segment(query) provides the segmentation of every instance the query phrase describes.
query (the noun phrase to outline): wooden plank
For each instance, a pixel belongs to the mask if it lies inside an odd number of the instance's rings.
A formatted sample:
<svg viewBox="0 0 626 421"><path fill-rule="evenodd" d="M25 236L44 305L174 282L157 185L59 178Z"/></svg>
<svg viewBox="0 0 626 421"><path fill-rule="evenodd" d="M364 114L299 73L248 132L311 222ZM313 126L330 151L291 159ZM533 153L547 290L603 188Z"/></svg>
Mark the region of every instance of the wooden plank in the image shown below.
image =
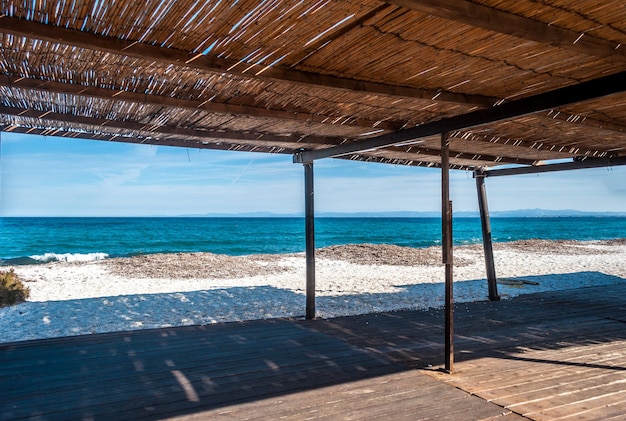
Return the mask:
<svg viewBox="0 0 626 421"><path fill-rule="evenodd" d="M282 320L268 321L252 321L242 325L238 322L201 326L195 326L159 329L151 329L46 339L4 344L0 344L0 363L9 368L16 368L21 371L30 368L34 360L39 360L44 363L47 359L62 362L78 359L85 360L119 356L124 357L131 352L133 356L140 356L160 353L162 348L166 348L171 352L175 353L182 349L192 353L209 348L212 352L218 352L234 357L232 345L240 342L264 343L269 342L275 344L282 337L286 345L314 347L321 344L327 347L328 341L325 336L312 335L306 329L295 329L290 322ZM48 347L45 356L41 355L41 347ZM242 347L242 353L250 352ZM230 343L232 347L226 347Z"/></svg>
<svg viewBox="0 0 626 421"><path fill-rule="evenodd" d="M522 384L515 391L505 390L498 390L491 393L481 392L476 394L482 398L502 406L516 405L518 402L527 400L537 396L547 397L562 394L570 394L580 389L589 387L591 385L605 384L615 381L619 381L624 379L624 373L616 372L605 372L595 376L589 369L583 372L581 371L572 375L563 374L563 376L547 379L542 382L529 382Z"/></svg>
<svg viewBox="0 0 626 421"><path fill-rule="evenodd" d="M148 376L153 382L163 378L169 378L173 368L163 364L162 353L150 359L141 356L121 358L107 358L107 364L102 365L99 361L90 361L78 360L69 364L60 364L55 361L53 370L40 366L39 372L30 374L18 372L16 376L7 376L0 383L5 389L4 397L9 398L18 396L29 392L34 383L37 391L36 401L59 394L57 384L71 384L75 387L104 391L106 387L102 386L103 382L122 382L125 386L143 382L142 376ZM175 369L200 373L210 373L213 380L226 379L233 376L245 377L253 376L257 373L280 369L281 374L286 375L292 372L305 371L309 365L321 364L320 360L324 360L323 365L329 364L340 365L347 368L357 365L365 368L364 361L365 355L354 350L334 349L330 346L316 348L306 347L287 349L280 355L265 351L243 355L239 360L234 356L232 360L229 355L221 357L212 355L209 351L195 353L202 356L195 359L193 353L176 355L168 354L172 361L177 361ZM390 362L374 359L371 367L391 367ZM37 381L45 376L46 382L41 384ZM303 353L308 356L298 358Z"/></svg>
<svg viewBox="0 0 626 421"><path fill-rule="evenodd" d="M626 48L616 42L603 39L587 34L565 29L551 23L546 23L516 15L497 9L464 0L385 0L386 3L393 4L466 24L532 41L550 45L593 56L601 57L607 60L619 62L626 62Z"/></svg>
<svg viewBox="0 0 626 421"><path fill-rule="evenodd" d="M557 415L556 411L546 414L546 417L554 416L561 420L575 420L579 421L624 419L624 407L626 407L626 391L623 393L619 393L607 396L599 397L585 401L566 405L560 408Z"/></svg>
<svg viewBox="0 0 626 421"><path fill-rule="evenodd" d="M507 407L525 416L532 417L541 414L546 414L545 419L555 419L553 418L548 418L550 413L555 413L556 417L564 415L561 409L569 404L593 400L597 397L603 397L619 395L619 401L623 400L626 393L623 387L626 380L624 379L610 384L596 385L591 385L585 388L574 390L564 387L558 387L553 390L551 395L545 394L531 394L527 397L533 400L516 403Z"/></svg>
<svg viewBox="0 0 626 421"><path fill-rule="evenodd" d="M467 378L471 377L472 382L477 385L482 385L485 380L489 381L491 377L484 369L490 364L489 360L499 360L500 372L507 376L514 374L507 371L513 371L523 361L528 360L528 365L539 372L544 372L551 368L535 364L541 361L558 361L561 365L596 364L616 358L621 358L623 345L625 341L618 336L614 336L605 343L590 340L581 345L574 341L569 345L558 338L560 346L553 346L551 350L543 347L523 346L517 346L513 348L503 347L498 352L488 353L478 360L467 360L464 365L467 373L462 377ZM583 332L578 338L593 339ZM547 347L547 341L551 339L544 336L544 346ZM623 333L623 328L612 332L616 334ZM526 355L532 352L533 357Z"/></svg>
<svg viewBox="0 0 626 421"><path fill-rule="evenodd" d="M153 419L155 414L166 414L200 410L208 408L219 408L243 402L255 401L278 395L283 395L293 393L300 393L306 390L325 386L331 383L337 383L347 381L354 378L349 372L339 376L330 369L323 369L316 373L315 377L302 377L283 379L275 375L272 382L254 384L246 383L245 379L226 393L218 395L212 393L208 394L204 392L199 393L199 402L192 402L180 393L176 396L169 396L155 400L153 397L137 400L131 403L125 401L108 409L105 414L121 419L140 419L144 417ZM384 370L376 369L360 374L375 377L385 374ZM244 384L244 389L240 388Z"/></svg>
<svg viewBox="0 0 626 421"><path fill-rule="evenodd" d="M453 419L454 412L460 408L464 412L468 419L479 419L499 413L501 409L478 398L472 397L459 389L441 389L422 395L419 391L411 396L403 396L402 399L387 401L385 405L377 406L365 406L361 408L355 408L346 415L346 419L357 420L372 420L389 419L408 420L412 419L419 420L431 419L445 411L446 415Z"/></svg>
<svg viewBox="0 0 626 421"><path fill-rule="evenodd" d="M497 399L512 397L523 394L536 393L544 390L548 390L565 386L577 389L580 383L597 384L607 383L614 380L619 380L624 378L624 370L621 366L624 360L623 357L615 361L608 361L608 364L595 366L593 365L586 366L583 364L576 366L566 366L561 368L560 375L557 373L550 373L545 376L531 373L524 376L525 381L517 384L510 384L505 387L492 387L488 390L480 393L491 393L494 395L498 395ZM494 380L505 377L498 374ZM521 368L529 365L520 364Z"/></svg>
<svg viewBox="0 0 626 421"><path fill-rule="evenodd" d="M429 404L433 395L440 393L463 393L450 389L442 388L440 383L430 382L428 378L416 372L410 372L411 376L399 376L395 374L361 382L329 387L319 390L304 392L301 400L285 401L277 411L281 416L293 419L326 419L334 416L343 419L357 419L379 412L383 412L383 406L389 411L389 406L405 398L413 399L417 410L420 405Z"/></svg>
<svg viewBox="0 0 626 421"><path fill-rule="evenodd" d="M260 403L248 403L213 411L205 412L189 417L176 417L171 419L184 419L189 420L213 418L217 416L226 416L232 419L244 420L265 419L267 411L271 411L273 419L301 420L332 419L352 420L379 419L410 420L431 419L443 413L449 414L461 410L471 419L481 419L502 413L502 409L479 399L470 397L460 390L442 387L441 383L433 381L415 371L385 376L370 380L344 384L298 394L298 398L269 399ZM437 399L445 399L445 403L435 404Z"/></svg>
<svg viewBox="0 0 626 421"><path fill-rule="evenodd" d="M481 358L479 364L465 363L459 376L449 380L458 386L462 386L473 393L479 393L487 399L497 396L507 396L512 395L527 388L540 388L540 385L545 383L551 385L557 380L562 380L569 375L573 380L582 373L586 376L603 375L610 372L613 365L619 366L625 359L623 355L592 360L591 358L598 353L603 355L609 351L593 346L588 349L586 353L575 358L567 358L568 349L555 351L551 360L541 353L541 358L536 354L526 362L515 359ZM498 366L499 372L495 373L488 369L493 366ZM625 345L621 341L620 346Z"/></svg>
<svg viewBox="0 0 626 421"><path fill-rule="evenodd" d="M355 401L362 402L379 396L379 392L388 393L411 393L415 389L420 389L426 392L439 386L438 382L432 382L426 377L421 375L416 371L407 371L388 375L330 386L314 390L299 393L297 400L289 397L270 398L259 402L238 404L207 413L196 415L191 419L206 419L207 415L211 415L215 413L226 414L240 420L256 419L263 418L266 412L270 411L274 414L276 419L300 416L304 413L311 413L318 417L320 413L326 413L329 408L342 408L344 403L349 404Z"/></svg>
<svg viewBox="0 0 626 421"><path fill-rule="evenodd" d="M156 336L159 332L135 333L139 340L117 343L105 339L93 343L91 347L83 346L73 340L71 346L66 346L62 343L55 346L44 342L40 344L39 349L26 349L15 346L0 351L0 364L7 369L14 371L20 376L39 373L41 368L33 367L33 360L39 365L46 365L50 361L61 365L79 361L86 364L91 364L99 370L98 362L103 358L114 359L119 361L141 359L147 362L154 360L160 362L165 349L169 355L183 359L180 367L194 367L198 362L203 366L222 368L224 363L223 359L236 366L248 361L250 356L260 351L274 353L281 349L280 356L289 361L290 351L294 352L293 357L299 357L295 350L307 348L308 354L298 358L309 358L325 351L328 355L361 354L365 352L354 348L346 348L345 342L332 339L325 335L317 333L291 329L282 325L269 325L251 326L251 333L232 326L234 333L197 330L196 335L187 338L175 337L167 342ZM253 328L264 328L266 336L255 335ZM259 347L251 352L247 344L253 343ZM41 356L41 346L47 347L48 351L45 356ZM7 373L3 380L12 380ZM207 355L218 362L206 360ZM205 335L198 339L199 334Z"/></svg>
<svg viewBox="0 0 626 421"><path fill-rule="evenodd" d="M175 367L160 377L146 373L133 382L125 382L123 378L108 384L118 386L102 387L103 383L83 387L64 382L57 395L36 396L12 401L20 404L11 410L11 417L17 417L32 413L32 408L37 408L40 413L62 413L64 418L76 418L92 409L118 419L136 419L142 413L149 414L156 410L158 413L198 407L220 407L230 403L260 399L266 397L291 391L323 386L333 382L341 382L354 377L354 373L347 370L343 371L324 365L304 365L284 367L276 372L267 369L248 373L237 373L224 377L214 377L212 370L186 370ZM358 374L362 376L376 376L390 371L376 363L371 364L361 362L357 365L363 369ZM186 377L198 398L191 399L182 388L173 372L181 373ZM76 395L89 396L85 401L76 402ZM349 367L348 361L330 360L340 366L344 364ZM210 387L202 383L202 379L210 380ZM145 413L143 407L154 408Z"/></svg>

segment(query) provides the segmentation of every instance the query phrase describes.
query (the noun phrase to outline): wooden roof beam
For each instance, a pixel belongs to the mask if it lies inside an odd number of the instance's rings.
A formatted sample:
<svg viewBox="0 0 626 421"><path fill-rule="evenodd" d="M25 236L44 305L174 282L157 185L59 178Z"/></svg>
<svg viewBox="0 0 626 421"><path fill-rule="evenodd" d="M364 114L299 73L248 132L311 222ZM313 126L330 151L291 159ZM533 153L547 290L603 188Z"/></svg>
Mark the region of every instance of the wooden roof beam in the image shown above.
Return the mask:
<svg viewBox="0 0 626 421"><path fill-rule="evenodd" d="M439 163L430 161L424 161L407 158L408 159L396 158L380 157L362 154L354 154L352 155L347 155L342 157L338 157L338 159L342 159L354 161L377 163L396 165L412 166L419 167L438 168L442 167ZM456 164L451 164L449 169L460 170L474 170L476 167Z"/></svg>
<svg viewBox="0 0 626 421"><path fill-rule="evenodd" d="M539 161L532 159L528 159L509 156L498 156L486 154L464 152L456 150L450 150L449 153L451 159L457 159L473 161L491 162L491 163L500 165L509 164L535 165ZM410 159L411 154L435 157L441 157L441 150L421 147L417 144L412 146L397 146L387 147L370 153L375 157L377 152L382 153L393 152L407 155L406 159Z"/></svg>
<svg viewBox="0 0 626 421"><path fill-rule="evenodd" d="M289 121L307 122L332 125L332 124L360 127L370 130L373 128L389 130L397 130L403 126L397 122L373 121L348 117L342 118L338 116L330 116L270 109L191 99L174 98L169 96L155 95L137 92L87 86L76 84L42 80L33 78L0 75L0 86L12 88L35 90L59 94L66 94L90 97L108 100L118 100L160 106L173 107L192 110L197 110L221 114L230 114L261 118L268 118ZM332 123L339 119L341 123Z"/></svg>
<svg viewBox="0 0 626 421"><path fill-rule="evenodd" d="M485 135L473 133L470 131L455 131L450 133L450 142L454 144L465 141L488 143L512 147L517 147L523 149L532 149L538 151L544 151L559 154L563 154L563 158L581 155L595 157L603 157L616 155L615 153L608 150L587 149L576 146L560 145L553 143L548 143L540 141L529 141L518 139L514 139L493 135Z"/></svg>
<svg viewBox="0 0 626 421"><path fill-rule="evenodd" d="M395 85L299 71L287 68L263 66L241 61L200 54L192 54L186 51L104 36L8 16L0 16L0 32L22 37L43 40L48 42L162 63L223 74L230 74L252 79L291 83L315 87L322 87L366 94L378 94L388 96L424 99L486 107L493 105L498 99L477 95L469 95L440 90L426 89Z"/></svg>
<svg viewBox="0 0 626 421"><path fill-rule="evenodd" d="M570 30L503 11L464 0L383 0L387 3L429 14L480 28L566 49L593 56L622 61L626 61L626 48L619 43L595 37L591 35Z"/></svg>
<svg viewBox="0 0 626 421"><path fill-rule="evenodd" d="M292 154L294 150L282 147L258 145L244 145L231 142L217 141L203 141L199 139L190 140L169 137L163 138L133 136L114 134L73 131L60 128L45 128L20 126L12 124L4 124L0 126L0 131L14 133L48 136L89 140L162 146L181 147L197 149L248 152L284 154ZM440 164L436 163L407 158L407 159L381 157L362 154L354 154L340 159L398 165L417 166L438 168ZM474 167L451 165L452 169L472 170Z"/></svg>
<svg viewBox="0 0 626 421"><path fill-rule="evenodd" d="M443 119L415 127L322 150L300 152L294 155L294 162L307 162L319 159L339 156L352 153L384 147L416 140L425 137L439 134L512 119L523 116L540 112L621 92L626 91L626 71L619 73L544 93L506 103L484 110L480 110L469 113Z"/></svg>
<svg viewBox="0 0 626 421"><path fill-rule="evenodd" d="M151 139L147 136L125 135L110 135L117 138L122 142L127 142L129 137L143 139L142 143L146 143L165 146L174 146L198 148L204 139L209 141L205 144L210 145L217 142L227 144L232 151L231 146L236 145L236 141L254 142L260 149L276 147L289 143L293 145L290 149L280 146L286 153L291 153L308 145L314 145L328 148L332 145L342 143L345 139L318 137L320 136L278 136L255 132L239 132L224 130L201 130L141 123L136 121L107 119L73 115L61 113L6 106L0 106L0 114L17 117L28 118L63 123L115 129L128 131L132 133L148 133L156 138ZM503 164L522 164L533 165L535 161L527 159L452 151L451 158L481 162L491 162ZM424 148L413 146L390 147L380 151L394 153L407 156L399 159L409 161L416 155L435 157L440 157L440 150ZM197 140L180 140L172 141L168 136L183 136L193 138ZM89 137L104 137L107 141L107 134L94 133L82 135ZM47 129L49 135L55 135L55 131L63 131L63 129ZM376 157L376 152L364 156Z"/></svg>
<svg viewBox="0 0 626 421"><path fill-rule="evenodd" d="M486 170L480 170L475 173L473 177L490 177L516 175L541 173L571 170L598 168L602 168L626 165L626 157L616 157L614 158L595 158L576 160L571 162L567 162L552 164L540 165L533 167L522 167Z"/></svg>
<svg viewBox="0 0 626 421"><path fill-rule="evenodd" d="M193 110L199 110L213 113L239 115L257 118L263 118L333 125L342 125L367 129L374 128L395 131L403 127L403 123L396 121L374 121L348 117L330 116L270 109L191 99L186 99L128 91L94 87L68 83L49 81L31 78L0 75L0 86L13 88L34 90L59 94L66 94L97 98L107 100L119 100L143 104L172 107ZM626 133L626 127L618 123L601 121L560 111L550 110L540 116L575 125L585 126L604 131Z"/></svg>
<svg viewBox="0 0 626 421"><path fill-rule="evenodd" d="M56 129L19 126L9 124L0 125L0 130L5 132L69 138L125 143L178 147L215 150L257 152L267 153L290 154L294 152L291 149L279 147L259 145L244 145L230 142L218 141L186 140L169 137L163 138L133 136L114 134L79 132L56 128Z"/></svg>
<svg viewBox="0 0 626 421"><path fill-rule="evenodd" d="M328 43L341 37L342 36L359 27L366 21L374 17L380 13L393 7L387 4L382 4L382 5L355 19L320 38L301 51L296 53L291 54L287 57L291 63L288 67L292 68L299 64L311 55Z"/></svg>
<svg viewBox="0 0 626 421"><path fill-rule="evenodd" d="M327 146L339 144L345 139L318 136L298 135L281 136L251 131L241 132L220 129L208 130L202 130L179 127L165 126L150 123L146 124L137 121L125 120L114 120L102 118L89 117L55 112L50 110L45 111L0 105L0 114L18 117L38 119L59 122L67 124L85 125L97 127L108 127L132 132L151 133L158 135L168 135L192 137L202 139L216 139L228 141L253 141L263 145L293 143L293 151L310 144Z"/></svg>
<svg viewBox="0 0 626 421"><path fill-rule="evenodd" d="M564 122L567 123L576 125L589 127L608 132L613 132L626 133L626 126L617 121L610 122L606 121L598 120L584 116L572 114L562 110L550 110L542 114L543 117Z"/></svg>
<svg viewBox="0 0 626 421"><path fill-rule="evenodd" d="M204 141L200 139L181 139L174 137L135 136L105 133L98 133L69 130L61 128L52 128L30 127L12 124L0 124L0 131L5 132L58 137L78 139L162 146L179 147L199 149L230 151L237 151L284 154L292 154L293 150L288 148L264 145L239 144L235 142L216 140ZM405 158L393 158L362 154L354 154L350 156L341 157L341 159L399 165L433 167L439 167L438 163L414 159L409 156ZM475 167L452 165L453 169L473 170ZM438 152L431 156L440 156Z"/></svg>
<svg viewBox="0 0 626 421"><path fill-rule="evenodd" d="M0 86L22 89L34 90L58 94L66 94L97 98L105 100L118 100L158 106L164 106L192 110L199 110L213 113L239 115L257 118L263 118L333 125L337 124L353 127L361 127L368 130L372 128L383 129L389 131L396 131L403 127L403 123L396 121L373 121L362 119L346 117L338 120L338 116L331 116L285 111L191 99L185 99L104 88L29 78L0 75ZM604 131L626 133L626 127L616 123L595 120L587 117L577 116L561 111L549 110L540 117L553 119L576 125L585 126ZM492 143L515 144L515 146L531 147L538 150L552 150L560 147L552 145L501 138L496 141L490 136L487 141ZM451 133L451 138L463 138L465 133ZM476 135L472 135L472 140L484 141Z"/></svg>

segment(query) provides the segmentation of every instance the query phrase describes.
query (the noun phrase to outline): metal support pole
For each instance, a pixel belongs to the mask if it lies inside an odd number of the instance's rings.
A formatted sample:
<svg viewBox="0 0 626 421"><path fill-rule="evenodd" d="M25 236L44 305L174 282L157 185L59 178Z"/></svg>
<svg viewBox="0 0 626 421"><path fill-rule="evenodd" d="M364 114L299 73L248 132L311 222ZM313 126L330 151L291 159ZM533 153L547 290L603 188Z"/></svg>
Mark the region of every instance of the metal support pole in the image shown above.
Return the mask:
<svg viewBox="0 0 626 421"><path fill-rule="evenodd" d="M315 245L314 222L314 181L313 162L304 162L305 176L305 215L306 237L306 319L310 320L315 318Z"/></svg>
<svg viewBox="0 0 626 421"><path fill-rule="evenodd" d="M499 301L500 299L497 289L497 282L492 243L492 237L488 204L484 179L486 178L480 171L476 171L475 176L477 189L481 223L483 243L484 254L488 284L489 298L492 301Z"/></svg>
<svg viewBox="0 0 626 421"><path fill-rule="evenodd" d="M452 224L452 203L449 198L449 142L448 133L442 133L441 138L441 158L442 180L442 242L443 248L442 253L445 266L445 369L448 373L452 373L453 369L454 356L453 337L453 247Z"/></svg>
<svg viewBox="0 0 626 421"><path fill-rule="evenodd" d="M2 154L2 132L0 129L0 215L2 215L2 203L1 201L3 197L4 199L3 188L3 171L2 163L3 165Z"/></svg>

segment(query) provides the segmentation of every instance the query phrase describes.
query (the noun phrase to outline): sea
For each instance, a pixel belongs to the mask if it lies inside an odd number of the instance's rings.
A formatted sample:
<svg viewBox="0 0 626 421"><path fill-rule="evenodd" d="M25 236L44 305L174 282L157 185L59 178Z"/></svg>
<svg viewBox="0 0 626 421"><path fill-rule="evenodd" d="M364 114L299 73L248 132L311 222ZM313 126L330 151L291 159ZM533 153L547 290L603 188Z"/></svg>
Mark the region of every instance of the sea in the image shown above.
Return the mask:
<svg viewBox="0 0 626 421"><path fill-rule="evenodd" d="M290 217L261 218L243 217L211 217L99 218L40 218L2 217L0 221L0 266L38 264L54 261L87 261L118 257L164 253L208 252L229 255L274 254L301 252L305 250L305 229L304 218ZM441 220L437 218L378 218L337 217L333 218L317 218L315 222L316 248L333 245L370 243L377 244L391 244L418 248L439 245L441 241ZM491 218L492 234L495 243L529 239L562 240L577 240L582 241L626 238L626 217L525 217L521 218ZM481 228L479 218L453 218L454 244L481 244Z"/></svg>

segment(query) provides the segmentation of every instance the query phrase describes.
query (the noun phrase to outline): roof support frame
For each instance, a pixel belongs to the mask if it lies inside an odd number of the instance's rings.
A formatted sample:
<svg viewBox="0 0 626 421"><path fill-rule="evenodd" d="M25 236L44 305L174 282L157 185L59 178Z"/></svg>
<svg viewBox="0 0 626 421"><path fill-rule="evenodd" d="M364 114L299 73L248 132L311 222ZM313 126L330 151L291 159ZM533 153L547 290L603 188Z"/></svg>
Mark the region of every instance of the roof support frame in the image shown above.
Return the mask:
<svg viewBox="0 0 626 421"><path fill-rule="evenodd" d="M478 154L449 149L450 158L459 159L481 161L490 161L497 162L501 164L510 163L525 165L535 165L538 161L531 159L518 158L511 156L499 156L484 154ZM438 149L424 148L419 145L413 146L396 146L385 148L384 151L389 151L403 153L413 153L418 155L435 156L439 157L442 152ZM450 138L451 142L453 139L451 136Z"/></svg>
<svg viewBox="0 0 626 421"><path fill-rule="evenodd" d="M119 129L140 133L149 133L156 138L160 136L178 136L193 137L199 139L212 139L216 141L225 141L231 144L236 144L236 141L245 141L262 143L266 146L273 147L272 143L283 145L287 143L292 144L290 153L308 145L316 145L327 148L342 143L345 139L310 135L298 135L280 136L251 131L241 132L223 129L207 130L202 130L180 127L148 124L137 121L125 120L116 120L67 114L50 111L27 109L0 105L0 114L59 122L66 124L78 124ZM455 151L450 153L454 159L475 160L477 166L486 161L496 160L504 164L511 164L530 165L535 164L533 160L510 157L497 157L489 155L479 155ZM388 148L389 152L395 152L401 155L407 155L405 159L410 160L412 155L416 156L414 160L418 161L420 156L428 156L437 157L441 154L438 150L408 146ZM364 159L376 159L375 154L369 155ZM167 145L155 139L154 144Z"/></svg>
<svg viewBox="0 0 626 421"><path fill-rule="evenodd" d="M97 133L78 131L72 131L61 128L29 127L22 125L17 125L9 123L0 124L0 132L6 132L47 136L54 136L66 138L78 138L86 140L109 141L160 146L181 147L199 149L252 152L293 155L293 148L287 148L283 146L245 144L230 140L216 139L204 139L198 138L186 139L169 135L165 137L124 135L113 133ZM342 157L341 159L365 162L419 167L440 168L438 163L406 158L406 159L354 154L355 155ZM451 169L468 170L475 168L461 165L451 165Z"/></svg>
<svg viewBox="0 0 626 421"><path fill-rule="evenodd" d="M476 170L473 177L491 177L515 175L532 174L582 169L603 168L626 165L626 157L616 157L614 158L593 158L578 160L572 162L568 162L526 167L520 167L486 170Z"/></svg>
<svg viewBox="0 0 626 421"><path fill-rule="evenodd" d="M112 134L107 134L89 133L78 131L70 131L62 129L50 129L20 126L16 126L9 124L2 124L0 127L0 132L27 134L46 136L54 136L71 139L95 140L96 141L126 143L160 146L181 147L187 148L230 151L258 152L282 154L291 154L293 150L279 147L256 145L244 145L226 141L203 141L199 139L193 140L187 140L174 137L159 138Z"/></svg>
<svg viewBox="0 0 626 421"><path fill-rule="evenodd" d="M81 124L93 126L109 127L137 132L149 132L162 135L176 135L194 137L201 139L245 140L259 142L294 143L294 148L299 142L303 145L314 143L324 145L339 144L344 139L327 137L296 135L280 136L258 132L240 132L222 129L208 130L201 130L152 124L147 124L136 121L126 120L115 120L66 114L50 111L44 111L4 106L0 105L0 114L13 116L56 121L72 124Z"/></svg>
<svg viewBox="0 0 626 421"><path fill-rule="evenodd" d="M519 148L532 149L539 151L548 151L564 155L560 158L565 159L575 156L585 155L591 157L605 157L615 155L614 151L607 149L598 150L597 148L592 149L582 148L579 146L570 146L542 141L534 141L515 139L493 135L486 135L462 131L451 132L451 138L457 140L457 144L468 140L472 142L490 143L496 145L510 146Z"/></svg>
<svg viewBox="0 0 626 421"><path fill-rule="evenodd" d="M146 104L179 108L225 114L233 114L259 118L265 118L325 124L331 125L333 124L362 127L369 130L374 128L389 130L397 130L402 126L399 122L373 121L335 116L319 115L307 113L286 111L200 100L176 98L168 96L149 94L125 90L120 90L43 80L33 78L19 77L0 75L0 86L11 88L32 90L60 94L65 94L89 97L107 100L115 100ZM337 120L341 122L332 123Z"/></svg>
<svg viewBox="0 0 626 421"><path fill-rule="evenodd" d="M453 296L453 235L452 222L453 218L452 207L452 201L450 200L449 155L449 140L448 133L441 133L441 184L442 206L442 262L444 263L445 279L445 304L444 308L445 318L445 360L444 364L445 370L449 373L453 373L454 357L454 319Z"/></svg>
<svg viewBox="0 0 626 421"><path fill-rule="evenodd" d="M497 288L497 279L495 267L492 240L492 234L486 189L483 175L475 177L478 197L479 213L480 213L483 248L488 286L488 294L490 301L499 301L500 299Z"/></svg>
<svg viewBox="0 0 626 421"><path fill-rule="evenodd" d="M490 108L439 120L412 128L400 130L396 132L342 145L327 149L301 152L294 155L294 162L299 163L325 158L334 157L366 150L381 148L399 143L411 141L445 132L453 131L511 119L572 104L626 91L626 71L622 72L525 98Z"/></svg>
<svg viewBox="0 0 626 421"><path fill-rule="evenodd" d="M270 109L191 99L183 99L137 92L95 87L30 78L0 75L0 87L30 90L59 94L74 95L108 100L125 101L137 103L201 111L211 113L241 115L253 118L263 118L319 124L358 127L369 130L374 127L390 131L397 131L404 125L399 121L372 121L356 118L340 118L336 116L330 116ZM626 127L616 124L573 115L565 112L552 110L540 115L541 118L557 119L568 123L591 127L609 132L626 132ZM513 143L517 146L530 147L537 149L564 149L565 147L497 137L496 141L490 136L487 141L477 134L468 135L471 140L505 144ZM587 155L606 154L606 151L584 151L580 153ZM450 137L464 139L466 134L457 132L451 132ZM513 159L503 157L503 161L513 163Z"/></svg>
<svg viewBox="0 0 626 421"><path fill-rule="evenodd" d="M305 317L308 321L316 318L316 305L315 288L316 284L315 259L315 234L314 191L314 162L303 163L304 170L305 192L305 241L306 245L305 249L306 263L306 313Z"/></svg>

